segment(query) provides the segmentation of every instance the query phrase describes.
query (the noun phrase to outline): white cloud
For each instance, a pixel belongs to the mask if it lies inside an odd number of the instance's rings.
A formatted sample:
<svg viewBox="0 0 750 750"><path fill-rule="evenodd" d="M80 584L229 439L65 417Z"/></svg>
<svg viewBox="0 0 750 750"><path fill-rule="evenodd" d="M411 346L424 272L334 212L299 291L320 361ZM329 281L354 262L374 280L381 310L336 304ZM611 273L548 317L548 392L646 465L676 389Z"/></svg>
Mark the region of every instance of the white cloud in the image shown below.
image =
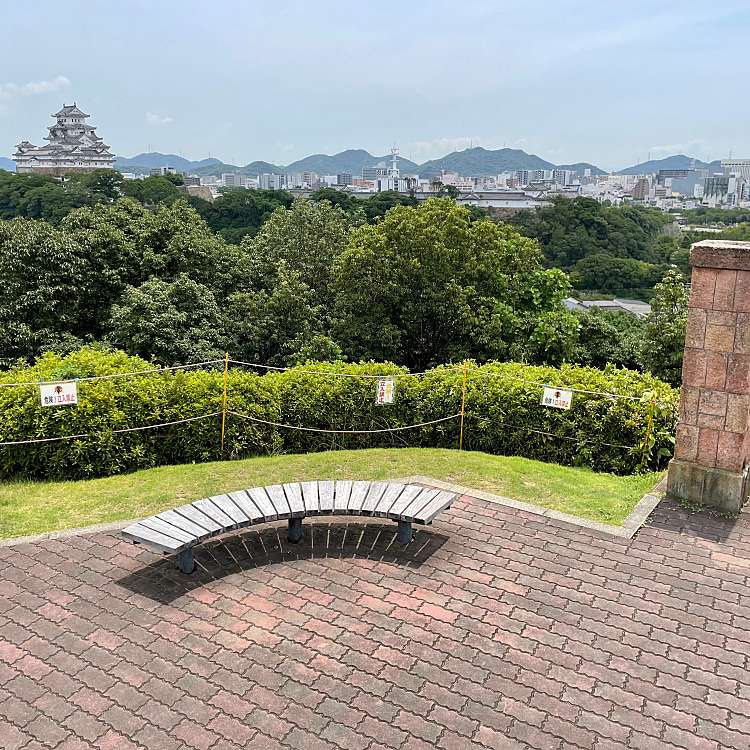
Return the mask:
<svg viewBox="0 0 750 750"><path fill-rule="evenodd" d="M157 113L147 112L145 116L146 121L148 124L155 125L159 126L168 124L173 122L173 118L171 116L155 114Z"/></svg>
<svg viewBox="0 0 750 750"><path fill-rule="evenodd" d="M58 91L71 87L71 81L65 76L59 75L52 79L48 80L28 82L24 84L20 84L9 82L0 85L0 100L8 100L20 97L26 97Z"/></svg>

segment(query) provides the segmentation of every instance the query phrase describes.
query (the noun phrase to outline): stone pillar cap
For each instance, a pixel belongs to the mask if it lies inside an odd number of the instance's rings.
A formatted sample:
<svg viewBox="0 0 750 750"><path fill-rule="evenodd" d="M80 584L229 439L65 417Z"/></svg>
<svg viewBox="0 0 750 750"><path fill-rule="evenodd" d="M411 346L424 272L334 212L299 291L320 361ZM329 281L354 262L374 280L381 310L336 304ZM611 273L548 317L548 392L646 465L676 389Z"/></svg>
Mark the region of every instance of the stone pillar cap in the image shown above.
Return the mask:
<svg viewBox="0 0 750 750"><path fill-rule="evenodd" d="M744 241L718 240L708 239L692 244L690 254L690 266L696 267L737 270L750 270L750 242Z"/></svg>

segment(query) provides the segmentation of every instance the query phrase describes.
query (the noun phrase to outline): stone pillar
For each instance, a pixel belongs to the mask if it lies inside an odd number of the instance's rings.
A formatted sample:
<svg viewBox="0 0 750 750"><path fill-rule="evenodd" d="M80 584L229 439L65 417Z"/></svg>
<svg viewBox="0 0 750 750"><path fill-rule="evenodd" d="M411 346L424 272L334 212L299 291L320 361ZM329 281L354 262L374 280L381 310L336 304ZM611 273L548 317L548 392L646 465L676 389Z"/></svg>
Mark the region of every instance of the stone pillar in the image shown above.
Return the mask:
<svg viewBox="0 0 750 750"><path fill-rule="evenodd" d="M683 369L683 379L674 459L670 463L668 478L668 496L736 513L748 498L748 472L750 461L750 242L706 240L694 244L691 249L692 280Z"/></svg>

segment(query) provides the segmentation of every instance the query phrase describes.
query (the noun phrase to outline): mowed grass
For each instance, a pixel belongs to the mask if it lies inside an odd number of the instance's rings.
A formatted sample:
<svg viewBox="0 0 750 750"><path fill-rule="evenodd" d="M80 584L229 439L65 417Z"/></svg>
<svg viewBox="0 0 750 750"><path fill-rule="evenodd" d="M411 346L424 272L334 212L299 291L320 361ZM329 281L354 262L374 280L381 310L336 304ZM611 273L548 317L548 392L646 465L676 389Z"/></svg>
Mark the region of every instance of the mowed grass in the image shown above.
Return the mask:
<svg viewBox="0 0 750 750"><path fill-rule="evenodd" d="M252 486L315 479L356 479L381 480L420 474L482 490L605 523L620 524L643 495L656 484L661 475L655 474L622 477L525 459L443 449L404 448L337 451L297 455L283 455L213 463L167 466L106 478L65 482L11 482L0 485L0 539L142 517L194 499Z"/></svg>

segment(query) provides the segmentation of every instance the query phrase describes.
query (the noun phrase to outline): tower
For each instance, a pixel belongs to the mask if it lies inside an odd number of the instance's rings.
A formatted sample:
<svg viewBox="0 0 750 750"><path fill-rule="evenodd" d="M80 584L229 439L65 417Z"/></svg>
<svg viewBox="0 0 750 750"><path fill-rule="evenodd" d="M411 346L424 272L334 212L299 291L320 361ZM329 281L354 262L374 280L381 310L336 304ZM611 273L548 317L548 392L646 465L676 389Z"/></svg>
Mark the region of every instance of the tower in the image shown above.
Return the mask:
<svg viewBox="0 0 750 750"><path fill-rule="evenodd" d="M82 111L74 101L74 105L63 105L62 109L53 115L56 122L48 128L49 133L44 139L49 143L38 147L26 140L19 143L14 157L18 173L45 173L59 176L73 172L89 172L97 169L112 168L114 159L109 147L96 133L96 128L86 123L89 115Z"/></svg>

